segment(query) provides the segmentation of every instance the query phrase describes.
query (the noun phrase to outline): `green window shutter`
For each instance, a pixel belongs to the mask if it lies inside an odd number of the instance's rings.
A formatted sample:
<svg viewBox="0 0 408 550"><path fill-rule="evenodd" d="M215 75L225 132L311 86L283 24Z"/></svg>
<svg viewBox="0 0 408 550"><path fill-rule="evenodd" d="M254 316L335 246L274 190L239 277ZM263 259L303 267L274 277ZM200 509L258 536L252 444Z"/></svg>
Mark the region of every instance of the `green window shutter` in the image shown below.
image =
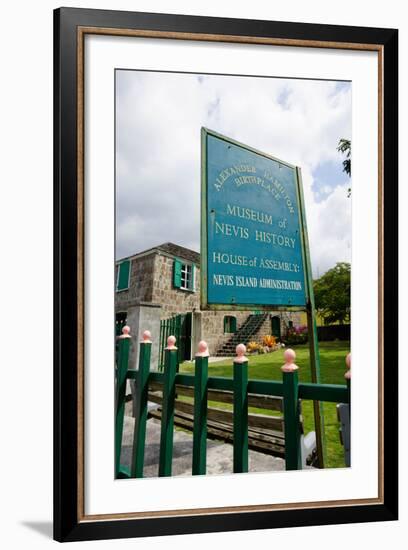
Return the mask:
<svg viewBox="0 0 408 550"><path fill-rule="evenodd" d="M231 332L234 333L237 331L237 322L236 317L231 317Z"/></svg>
<svg viewBox="0 0 408 550"><path fill-rule="evenodd" d="M175 258L174 265L173 280L173 284L175 288L180 288L181 286L181 276L182 264L180 260L176 259Z"/></svg>
<svg viewBox="0 0 408 550"><path fill-rule="evenodd" d="M117 285L117 289L118 291L123 290L125 290L129 288L130 269L130 262L131 261L127 260L119 264L118 268Z"/></svg>
<svg viewBox="0 0 408 550"><path fill-rule="evenodd" d="M195 291L195 266L193 263L191 266L191 277L190 286L190 290Z"/></svg>
<svg viewBox="0 0 408 550"><path fill-rule="evenodd" d="M227 332L228 318L227 316L224 316L223 322L224 324L224 333L226 333Z"/></svg>

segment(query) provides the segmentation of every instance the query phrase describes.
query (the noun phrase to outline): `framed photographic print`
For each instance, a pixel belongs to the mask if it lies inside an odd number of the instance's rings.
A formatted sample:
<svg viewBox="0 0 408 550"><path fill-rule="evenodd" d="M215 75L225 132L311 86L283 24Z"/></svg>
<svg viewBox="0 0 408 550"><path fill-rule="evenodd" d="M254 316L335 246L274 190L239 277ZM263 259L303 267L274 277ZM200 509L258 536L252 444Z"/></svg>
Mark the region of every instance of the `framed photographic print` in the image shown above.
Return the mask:
<svg viewBox="0 0 408 550"><path fill-rule="evenodd" d="M66 8L54 13L55 349L54 396L54 537L66 541L391 520L397 516L397 30Z"/></svg>

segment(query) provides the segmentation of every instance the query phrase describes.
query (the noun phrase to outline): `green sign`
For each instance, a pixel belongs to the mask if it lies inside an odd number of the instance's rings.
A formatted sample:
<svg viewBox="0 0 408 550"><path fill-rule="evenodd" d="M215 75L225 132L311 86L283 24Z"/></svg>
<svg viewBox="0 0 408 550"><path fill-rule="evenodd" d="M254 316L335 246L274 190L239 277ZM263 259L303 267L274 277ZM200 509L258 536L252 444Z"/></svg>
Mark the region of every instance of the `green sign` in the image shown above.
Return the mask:
<svg viewBox="0 0 408 550"><path fill-rule="evenodd" d="M303 230L299 192L298 171L296 167L203 128L202 137L203 156L202 179L202 269L203 274L202 295L202 307L222 306L224 310L230 307L275 307L306 307L307 287L305 280Z"/></svg>
<svg viewBox="0 0 408 550"><path fill-rule="evenodd" d="M300 168L209 130L202 128L201 236L201 309L228 310L259 310L294 309L306 311L312 382L320 382L319 355L315 317L313 290ZM321 403L313 401L319 466L324 467L324 424Z"/></svg>

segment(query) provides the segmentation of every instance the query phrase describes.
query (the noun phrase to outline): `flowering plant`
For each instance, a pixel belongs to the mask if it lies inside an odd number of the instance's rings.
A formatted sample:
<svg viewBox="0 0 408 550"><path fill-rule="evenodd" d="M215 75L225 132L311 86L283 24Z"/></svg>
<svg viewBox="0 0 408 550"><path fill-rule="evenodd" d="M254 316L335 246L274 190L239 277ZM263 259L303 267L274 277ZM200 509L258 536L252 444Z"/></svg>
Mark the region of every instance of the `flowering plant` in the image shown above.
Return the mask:
<svg viewBox="0 0 408 550"><path fill-rule="evenodd" d="M262 347L257 342L253 341L252 341L248 343L247 347L247 351L251 353L251 352L260 351L258 350Z"/></svg>
<svg viewBox="0 0 408 550"><path fill-rule="evenodd" d="M263 345L269 348L271 348L275 346L277 342L276 341L276 337L271 335L267 335L263 337L262 341Z"/></svg>
<svg viewBox="0 0 408 550"><path fill-rule="evenodd" d="M289 344L299 344L306 343L308 339L307 329L307 325L297 325L289 328L287 330L285 341Z"/></svg>

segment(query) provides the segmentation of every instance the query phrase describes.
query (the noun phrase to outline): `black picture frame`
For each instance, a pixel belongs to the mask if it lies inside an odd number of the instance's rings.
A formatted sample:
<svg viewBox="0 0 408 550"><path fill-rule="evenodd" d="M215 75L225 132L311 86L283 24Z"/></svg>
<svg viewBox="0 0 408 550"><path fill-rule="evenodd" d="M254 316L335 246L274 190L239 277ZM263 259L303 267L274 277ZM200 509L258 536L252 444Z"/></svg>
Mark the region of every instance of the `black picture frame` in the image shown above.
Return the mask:
<svg viewBox="0 0 408 550"><path fill-rule="evenodd" d="M398 431L397 322L397 275L398 221L397 198L398 134L398 30L390 29L234 19L70 8L61 8L54 11L54 323L54 538L59 541L67 541L274 528L281 527L396 520L398 516ZM83 227L81 216L82 191L79 185L79 175L83 165L80 145L82 129L78 115L82 100L80 89L79 50L80 29L113 29L117 35L134 30L156 33L185 33L185 37L204 35L218 41L228 41L228 37L238 37L242 42L263 39L295 46L359 48L363 45L373 45L381 52L382 72L379 83L382 101L381 134L379 141L380 162L379 173L382 178L382 249L381 282L382 336L381 361L386 347L388 368L382 368L382 410L380 442L382 446L382 495L376 502L327 506L323 505L292 509L183 514L155 517L107 519L85 519L81 511L84 480L80 470L81 454L77 448L83 420L77 403L84 397L81 391L83 380L78 365L83 359L83 326L78 311L83 311L83 288L81 284Z"/></svg>

